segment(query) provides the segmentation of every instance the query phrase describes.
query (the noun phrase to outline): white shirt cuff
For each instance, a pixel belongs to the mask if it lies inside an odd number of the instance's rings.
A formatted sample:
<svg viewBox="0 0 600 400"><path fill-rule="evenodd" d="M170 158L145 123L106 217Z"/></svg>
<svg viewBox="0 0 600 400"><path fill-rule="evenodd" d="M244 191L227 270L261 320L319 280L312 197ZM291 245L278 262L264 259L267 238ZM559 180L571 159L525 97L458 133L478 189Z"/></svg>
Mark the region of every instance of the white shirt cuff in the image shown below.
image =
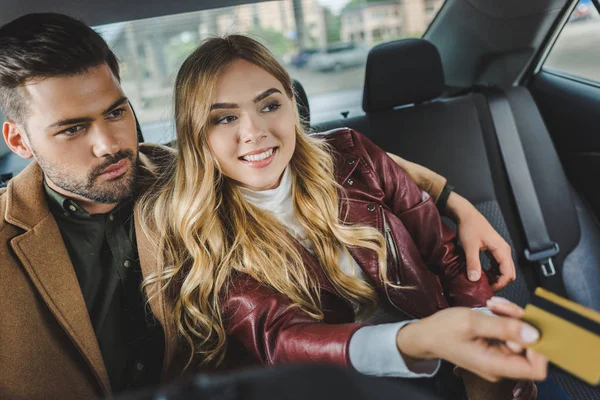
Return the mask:
<svg viewBox="0 0 600 400"><path fill-rule="evenodd" d="M397 323L383 324L363 327L357 330L352 337L349 346L349 355L352 366L360 373L368 375L391 377L412 378L429 378L434 376L438 372L441 363L440 360L424 360L417 362L415 366L418 371L429 371L425 373L417 373L409 369L397 347L396 338L399 331L406 325L417 320L412 321L405 321Z"/></svg>

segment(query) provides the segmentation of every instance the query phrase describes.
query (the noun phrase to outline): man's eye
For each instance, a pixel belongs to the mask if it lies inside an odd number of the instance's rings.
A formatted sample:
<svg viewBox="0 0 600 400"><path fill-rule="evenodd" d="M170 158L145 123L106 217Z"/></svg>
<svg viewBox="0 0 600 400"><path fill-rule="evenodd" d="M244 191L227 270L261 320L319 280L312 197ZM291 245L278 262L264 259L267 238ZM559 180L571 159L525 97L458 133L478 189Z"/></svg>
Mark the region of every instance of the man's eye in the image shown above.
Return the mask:
<svg viewBox="0 0 600 400"><path fill-rule="evenodd" d="M263 112L273 112L278 110L281 106L281 104L277 103L271 103L263 108L262 111Z"/></svg>
<svg viewBox="0 0 600 400"><path fill-rule="evenodd" d="M78 133L84 129L85 129L85 126L83 125L78 125L67 129L59 133L59 134L64 135L69 137L77 135Z"/></svg>
<svg viewBox="0 0 600 400"><path fill-rule="evenodd" d="M118 119L124 116L124 115L126 111L124 108L120 108L122 109L118 109L114 110L107 114L107 118L110 119Z"/></svg>

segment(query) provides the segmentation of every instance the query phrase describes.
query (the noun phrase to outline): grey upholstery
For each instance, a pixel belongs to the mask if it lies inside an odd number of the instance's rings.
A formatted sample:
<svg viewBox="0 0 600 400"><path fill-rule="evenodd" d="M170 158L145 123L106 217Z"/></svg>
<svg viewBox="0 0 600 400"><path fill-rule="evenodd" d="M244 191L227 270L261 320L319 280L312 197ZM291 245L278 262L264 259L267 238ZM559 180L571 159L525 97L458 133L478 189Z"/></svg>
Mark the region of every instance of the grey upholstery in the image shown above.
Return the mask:
<svg viewBox="0 0 600 400"><path fill-rule="evenodd" d="M459 193L469 199L513 247L518 279L500 293L519 304L524 305L537 284L532 266L525 260L523 254L525 243L520 222L504 168L486 99L482 94L473 92L452 98L440 99L436 87L443 78L443 71L435 67L437 56L429 54L432 45L423 40L413 39L386 44L385 51L377 48L368 58L363 104L367 115L317 126L316 131L346 126L356 129L364 134L385 150L426 166L447 177ZM506 91L523 145L549 234L560 246L561 252L553 261L559 266L566 262L567 272L581 280L592 274L582 269L581 262L596 273L600 273L600 227L587 207L583 206L569 184L551 139L536 105L527 88L515 87ZM574 399L600 399L600 391L590 387L564 373L553 370L552 375L561 387ZM418 93L417 82L425 82L422 93ZM404 62L411 63L409 68L402 67ZM378 77L368 77L376 70ZM411 88L405 92L398 92L402 88ZM420 68L416 64L419 60L423 63ZM578 300L587 298L583 294Z"/></svg>

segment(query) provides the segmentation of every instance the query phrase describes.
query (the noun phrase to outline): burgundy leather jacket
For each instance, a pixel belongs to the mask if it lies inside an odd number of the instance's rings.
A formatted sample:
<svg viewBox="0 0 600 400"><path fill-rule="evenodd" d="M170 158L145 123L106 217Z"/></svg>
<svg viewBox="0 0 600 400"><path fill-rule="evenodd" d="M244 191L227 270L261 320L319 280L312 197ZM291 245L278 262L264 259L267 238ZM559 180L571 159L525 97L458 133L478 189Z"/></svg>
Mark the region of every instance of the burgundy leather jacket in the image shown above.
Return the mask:
<svg viewBox="0 0 600 400"><path fill-rule="evenodd" d="M427 316L450 306L481 307L493 295L485 274L475 284L467 279L464 253L454 245L455 233L443 223L431 197L424 200L421 190L387 154L358 132L348 129L339 129L324 136L334 150L336 178L346 191L346 198L340 203L340 218L345 217L346 223L369 225L379 230L386 239L388 247L388 277L393 282L416 289L395 289L384 285L378 274L378 264L375 252L362 248L350 249L350 253L369 278L374 282L382 298L407 315L419 318ZM354 322L355 317L351 305L339 296L323 273L316 258L299 245L299 249L307 266L319 276L324 321L317 321L293 305L287 297L245 275L235 278L224 297L223 316L229 336L257 361L263 364L276 364L294 362L325 363L350 366L348 347L352 334L363 325Z"/></svg>

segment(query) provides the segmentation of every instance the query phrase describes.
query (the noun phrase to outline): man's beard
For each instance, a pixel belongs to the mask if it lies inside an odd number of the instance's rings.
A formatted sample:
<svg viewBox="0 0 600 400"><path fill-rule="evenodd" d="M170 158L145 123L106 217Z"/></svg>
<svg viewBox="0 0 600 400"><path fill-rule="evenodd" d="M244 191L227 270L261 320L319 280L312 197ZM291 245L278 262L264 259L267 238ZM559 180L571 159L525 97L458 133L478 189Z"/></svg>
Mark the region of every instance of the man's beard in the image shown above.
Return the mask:
<svg viewBox="0 0 600 400"><path fill-rule="evenodd" d="M36 158L46 177L57 186L62 189L100 204L112 204L117 203L132 197L137 181L138 160L133 151L128 149L119 151L113 155L108 155L104 157L105 161L88 173L87 177L80 179L59 169L36 154ZM131 166L128 171L119 177L106 181L101 184L96 184L96 180L107 168L124 159L129 159Z"/></svg>

